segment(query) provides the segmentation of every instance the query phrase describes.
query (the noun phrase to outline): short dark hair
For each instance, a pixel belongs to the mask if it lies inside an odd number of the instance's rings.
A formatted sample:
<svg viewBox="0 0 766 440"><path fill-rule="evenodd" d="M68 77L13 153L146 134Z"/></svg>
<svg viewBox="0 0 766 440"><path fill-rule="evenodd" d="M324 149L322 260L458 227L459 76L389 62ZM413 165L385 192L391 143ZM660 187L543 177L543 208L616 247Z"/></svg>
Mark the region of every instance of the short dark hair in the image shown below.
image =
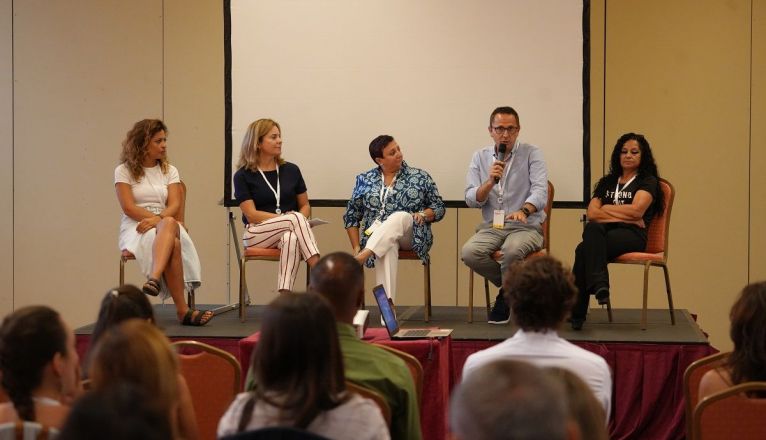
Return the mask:
<svg viewBox="0 0 766 440"><path fill-rule="evenodd" d="M44 369L57 353L67 356L67 334L60 316L56 311L46 306L30 306L19 309L5 317L0 328L0 368L2 385L18 414L20 419L28 421L36 421L34 401L31 394L42 382Z"/></svg>
<svg viewBox="0 0 766 440"><path fill-rule="evenodd" d="M387 145L394 141L393 137L389 135L379 135L370 142L369 147L369 152L372 159L375 163L375 159L383 157L383 151Z"/></svg>
<svg viewBox="0 0 766 440"><path fill-rule="evenodd" d="M93 348L105 331L116 326L122 322L132 318L136 318L146 320L155 324L153 309L151 304L144 293L135 286L131 285L122 285L122 286L108 290L102 300L99 310L97 321L90 339L90 346Z"/></svg>
<svg viewBox="0 0 766 440"><path fill-rule="evenodd" d="M135 385L127 382L117 382L102 390L95 390L87 393L77 400L57 438L63 440L94 440L106 438L117 440L141 439L152 440L166 440L172 438L172 432L167 414L146 403L152 400L142 389Z"/></svg>
<svg viewBox="0 0 766 440"><path fill-rule="evenodd" d="M357 308L357 296L359 291L364 289L364 275L362 265L350 254L343 252L336 252L323 256L310 271L310 290L321 295L326 298L334 310L336 317L349 314Z"/></svg>
<svg viewBox="0 0 766 440"><path fill-rule="evenodd" d="M278 421L304 430L321 412L335 408L347 399L343 363L335 319L329 305L320 295L300 293L282 294L266 307L261 322L261 336L250 362L255 383L252 395L245 404L239 425L240 431L248 425L256 400L262 400L278 408ZM280 396L280 401L274 401L270 396L275 392Z"/></svg>
<svg viewBox="0 0 766 440"><path fill-rule="evenodd" d="M538 440L565 439L567 434L568 415L565 403L565 395L562 385L535 366L521 361L511 360L503 360L490 363L479 368L458 385L452 396L450 411L450 428L462 439L491 440L512 439Z"/></svg>
<svg viewBox="0 0 766 440"><path fill-rule="evenodd" d="M565 269L561 262L551 256L542 256L529 258L513 264L506 273L504 284L504 290L510 304L515 323L525 331L543 331L549 329L555 329L564 319L570 311L574 303L577 291L573 281L573 276L570 270Z"/></svg>
<svg viewBox="0 0 766 440"><path fill-rule="evenodd" d="M734 348L727 361L733 384L752 381L766 381L766 282L757 282L745 286L730 311L730 336L734 344Z"/></svg>
<svg viewBox="0 0 766 440"><path fill-rule="evenodd" d="M501 106L494 109L490 116L489 121L489 126L491 127L494 121L494 117L498 114L509 114L514 116L518 125L520 125L520 121L519 116L516 110L509 106Z"/></svg>

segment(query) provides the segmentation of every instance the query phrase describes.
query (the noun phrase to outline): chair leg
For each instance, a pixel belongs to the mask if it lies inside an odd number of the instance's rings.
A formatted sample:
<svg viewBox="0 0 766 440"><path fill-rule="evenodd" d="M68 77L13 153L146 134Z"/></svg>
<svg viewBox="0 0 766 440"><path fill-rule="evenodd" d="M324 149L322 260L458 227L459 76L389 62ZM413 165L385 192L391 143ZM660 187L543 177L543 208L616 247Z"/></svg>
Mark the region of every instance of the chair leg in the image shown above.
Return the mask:
<svg viewBox="0 0 766 440"><path fill-rule="evenodd" d="M195 292L193 288L191 288L187 293L187 303L190 308L193 309L195 308Z"/></svg>
<svg viewBox="0 0 766 440"><path fill-rule="evenodd" d="M474 275L474 271L471 269L469 269L469 278L468 301L468 323L473 323L473 293Z"/></svg>
<svg viewBox="0 0 766 440"><path fill-rule="evenodd" d="M606 304L608 316L609 323L612 323L613 321L612 310L611 306L611 302L609 298L607 298L607 302Z"/></svg>
<svg viewBox="0 0 766 440"><path fill-rule="evenodd" d="M306 290L308 293L310 282L310 275L311 269L308 263L306 261Z"/></svg>
<svg viewBox="0 0 766 440"><path fill-rule="evenodd" d="M120 260L119 279L119 286L125 285L124 284L124 275L125 259L121 257Z"/></svg>
<svg viewBox="0 0 766 440"><path fill-rule="evenodd" d="M245 297L244 293L246 288L246 275L245 270L246 264L246 260L244 257L240 259L240 269L239 298L239 316L241 322L245 322L246 319L245 314L246 316L245 310L246 311Z"/></svg>
<svg viewBox="0 0 766 440"><path fill-rule="evenodd" d="M647 325L647 320L648 298L648 287L650 262L648 260L644 265L644 273L643 296L643 305L641 319L641 329L646 331Z"/></svg>
<svg viewBox="0 0 766 440"><path fill-rule="evenodd" d="M424 263L424 294L425 306L424 308L425 322L429 322L432 310L431 309L431 294L430 271L430 262Z"/></svg>
<svg viewBox="0 0 766 440"><path fill-rule="evenodd" d="M487 314L487 320L489 320L491 311L490 300L489 287L489 283L487 278L484 278L484 284L485 298Z"/></svg>
<svg viewBox="0 0 766 440"><path fill-rule="evenodd" d="M662 267L663 268L666 287L666 291L667 295L671 322L672 325L675 325L674 309L671 290L668 270L667 265L663 264Z"/></svg>

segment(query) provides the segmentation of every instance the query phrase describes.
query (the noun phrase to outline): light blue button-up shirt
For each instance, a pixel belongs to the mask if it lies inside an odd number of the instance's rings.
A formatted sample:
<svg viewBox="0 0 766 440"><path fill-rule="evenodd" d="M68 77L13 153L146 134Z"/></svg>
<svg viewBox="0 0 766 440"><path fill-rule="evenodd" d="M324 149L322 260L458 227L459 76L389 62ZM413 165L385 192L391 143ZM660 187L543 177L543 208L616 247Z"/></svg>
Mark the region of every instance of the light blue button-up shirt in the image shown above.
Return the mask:
<svg viewBox="0 0 766 440"><path fill-rule="evenodd" d="M476 197L478 188L488 179L490 170L495 160L495 146L488 146L475 152L472 158L466 177L465 202L470 207L477 207L482 209L482 218L487 225L492 223L495 209L504 209L506 216L512 212L520 210L525 203L529 203L535 206L537 210L528 217L527 223L531 225L539 225L544 221L545 217L544 209L547 203L547 171L542 152L538 147L524 143L518 142L513 149L513 159L510 169L504 173L503 181L504 185L503 202L499 204L499 184L494 185L485 201L479 202ZM506 161L506 165L511 161L509 157Z"/></svg>

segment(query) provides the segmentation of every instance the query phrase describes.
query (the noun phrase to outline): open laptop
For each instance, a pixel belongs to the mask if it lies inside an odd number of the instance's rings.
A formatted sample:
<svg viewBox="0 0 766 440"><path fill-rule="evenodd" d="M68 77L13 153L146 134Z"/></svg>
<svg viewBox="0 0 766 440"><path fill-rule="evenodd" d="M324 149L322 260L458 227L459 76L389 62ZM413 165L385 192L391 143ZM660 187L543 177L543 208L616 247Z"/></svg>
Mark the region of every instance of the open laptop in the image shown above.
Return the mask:
<svg viewBox="0 0 766 440"><path fill-rule="evenodd" d="M373 294L377 303L384 321L387 330L391 339L412 339L425 338L446 337L452 333L453 329L430 329L426 328L406 329L400 329L399 324L385 290L381 284L373 288Z"/></svg>

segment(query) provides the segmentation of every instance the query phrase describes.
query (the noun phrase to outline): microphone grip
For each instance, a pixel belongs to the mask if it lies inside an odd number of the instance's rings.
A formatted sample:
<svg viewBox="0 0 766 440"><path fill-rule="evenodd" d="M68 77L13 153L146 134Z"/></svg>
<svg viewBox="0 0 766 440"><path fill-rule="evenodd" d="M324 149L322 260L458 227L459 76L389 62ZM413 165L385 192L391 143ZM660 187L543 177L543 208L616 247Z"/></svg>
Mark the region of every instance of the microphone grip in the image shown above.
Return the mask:
<svg viewBox="0 0 766 440"><path fill-rule="evenodd" d="M498 145L498 160L502 161L504 158L506 152L507 146L506 144L502 143ZM494 184L498 184L500 179L499 177L495 177L494 180Z"/></svg>

